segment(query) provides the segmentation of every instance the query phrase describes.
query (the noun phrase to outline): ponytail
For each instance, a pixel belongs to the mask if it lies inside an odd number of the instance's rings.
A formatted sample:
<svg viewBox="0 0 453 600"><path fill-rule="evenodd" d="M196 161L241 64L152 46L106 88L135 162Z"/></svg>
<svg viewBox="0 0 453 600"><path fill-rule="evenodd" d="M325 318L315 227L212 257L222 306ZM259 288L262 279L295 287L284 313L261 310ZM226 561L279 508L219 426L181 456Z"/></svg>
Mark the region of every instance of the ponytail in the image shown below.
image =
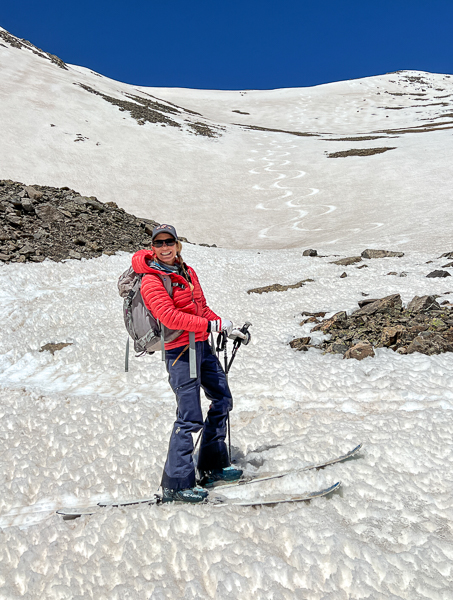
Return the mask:
<svg viewBox="0 0 453 600"><path fill-rule="evenodd" d="M182 250L182 243L178 240L176 241L177 253L177 258L182 269L184 274L185 279L187 280L190 286L191 290L193 290L193 285L191 281L191 279L181 254Z"/></svg>

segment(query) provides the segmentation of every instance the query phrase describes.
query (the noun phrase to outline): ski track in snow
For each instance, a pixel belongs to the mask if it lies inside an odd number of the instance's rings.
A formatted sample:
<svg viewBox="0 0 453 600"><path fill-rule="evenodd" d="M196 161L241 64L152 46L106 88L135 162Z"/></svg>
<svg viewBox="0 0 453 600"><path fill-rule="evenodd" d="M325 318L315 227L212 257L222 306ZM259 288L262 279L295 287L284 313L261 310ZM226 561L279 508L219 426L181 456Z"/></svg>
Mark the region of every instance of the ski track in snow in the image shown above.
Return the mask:
<svg viewBox="0 0 453 600"><path fill-rule="evenodd" d="M312 203L308 204L306 198L314 196L321 191L315 188L305 188L298 180L308 175L305 171L294 168L294 161L290 160L291 150L298 147L291 141L276 140L270 136L265 135L256 138L256 146L267 146L267 149L253 150L254 153L265 154L260 157L249 159L249 161L268 164L248 170L250 175L260 175L260 183L253 185L253 189L268 193L271 197L264 202L257 203L256 210L276 211L284 211L283 220L281 218L274 224L259 231L257 236L261 239L271 239L282 235L281 230L288 228L295 230L308 231L305 227L313 216L322 216L336 210L336 206L326 206ZM289 218L287 208L294 209L295 216ZM268 173L272 176L272 182L268 183L265 178ZM276 228L281 232L273 233ZM276 189L279 195L274 197ZM317 215L309 215L315 211Z"/></svg>
<svg viewBox="0 0 453 600"><path fill-rule="evenodd" d="M344 453L361 440L366 444L359 456L348 462L246 488L225 490L229 497L245 498L315 490L341 479L342 492L306 504L259 508L184 506L109 508L75 521L64 521L54 513L61 506L88 506L110 498L150 497L157 492L176 404L159 356L132 360L129 374L123 371L125 334L115 280L131 261L127 254L79 262L9 265L0 269L1 308L0 401L2 471L0 477L0 598L30 598L239 598L390 598L447 600L451 591L453 547L452 522L453 449L451 445L453 398L453 359L449 354L400 356L387 349L378 349L375 358L360 362L322 354L316 350L298 354L286 342L309 331L310 325L299 326L301 310L352 310L364 292L376 297L399 291L405 303L415 295L451 291L448 282L424 277L443 262L425 254L412 254L401 259L367 260L368 268L346 267L348 279L338 279L345 267L330 264L331 258L303 258L301 251L234 251L184 245L184 257L197 270L211 307L237 322L252 321L252 343L239 351L230 378L235 404L232 421L234 459L249 473L265 473L297 467ZM306 277L316 282L284 293L246 294L248 288L275 282L292 283ZM38 350L44 343L59 341L74 343L53 355ZM385 275L392 270L408 274L402 278Z"/></svg>
<svg viewBox="0 0 453 600"><path fill-rule="evenodd" d="M296 230L304 236L318 235L324 245L329 245L352 242L358 235L364 237L374 235L376 231L386 226L385 222L368 222L364 220L360 227L347 228L339 232L331 219L322 218L342 210L338 205L322 203L324 189L308 186L313 183L320 185L308 172L297 168L302 149L288 135L279 134L277 140L274 135L266 134L255 138L256 144L251 152L254 158L249 158L248 162L258 163L247 173L260 182L252 185L252 190L259 193L267 199L256 204L255 210L276 213L271 225L261 229L257 233L258 239L276 243L281 246L285 239L289 241Z"/></svg>

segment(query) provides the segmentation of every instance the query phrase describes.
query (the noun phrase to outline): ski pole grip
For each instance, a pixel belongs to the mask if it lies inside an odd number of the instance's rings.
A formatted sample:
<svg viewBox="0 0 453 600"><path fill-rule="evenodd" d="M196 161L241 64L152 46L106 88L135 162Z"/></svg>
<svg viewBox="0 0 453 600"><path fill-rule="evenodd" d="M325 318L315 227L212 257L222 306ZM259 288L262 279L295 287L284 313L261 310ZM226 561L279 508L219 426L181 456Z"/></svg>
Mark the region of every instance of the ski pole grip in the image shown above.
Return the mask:
<svg viewBox="0 0 453 600"><path fill-rule="evenodd" d="M253 325L249 322L246 322L242 328L239 330L246 335L246 338L240 341L244 345L248 345L251 339L251 335L249 331L248 330L250 326L252 326Z"/></svg>

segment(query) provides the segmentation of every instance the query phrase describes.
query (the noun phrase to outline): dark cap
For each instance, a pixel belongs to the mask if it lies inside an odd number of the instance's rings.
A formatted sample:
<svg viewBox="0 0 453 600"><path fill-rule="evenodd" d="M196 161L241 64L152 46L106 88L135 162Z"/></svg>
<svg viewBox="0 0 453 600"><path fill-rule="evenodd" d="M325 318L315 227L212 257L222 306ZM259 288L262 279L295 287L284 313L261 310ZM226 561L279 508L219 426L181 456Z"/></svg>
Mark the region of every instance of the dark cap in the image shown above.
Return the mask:
<svg viewBox="0 0 453 600"><path fill-rule="evenodd" d="M166 224L162 224L154 227L152 234L152 241L154 241L155 237L161 233L168 233L172 236L177 240L178 239L176 231L174 227L170 225Z"/></svg>

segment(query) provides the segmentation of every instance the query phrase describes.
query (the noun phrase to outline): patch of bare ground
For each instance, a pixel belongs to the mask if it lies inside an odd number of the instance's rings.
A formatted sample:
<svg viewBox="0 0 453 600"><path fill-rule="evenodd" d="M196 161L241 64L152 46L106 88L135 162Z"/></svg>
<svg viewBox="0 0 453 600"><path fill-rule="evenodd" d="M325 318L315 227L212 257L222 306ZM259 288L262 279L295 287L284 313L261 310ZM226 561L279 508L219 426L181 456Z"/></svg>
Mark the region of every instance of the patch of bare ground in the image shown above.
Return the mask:
<svg viewBox="0 0 453 600"><path fill-rule="evenodd" d="M246 129L271 132L282 133L298 136L309 137L316 136L319 134L313 133L301 132L282 130L273 128L269 128L258 126L250 125L234 124L241 127L243 127Z"/></svg>
<svg viewBox="0 0 453 600"><path fill-rule="evenodd" d="M379 147L381 148L358 149L352 149L345 151L341 151L333 153L328 153L327 156L329 158L335 158L353 156L368 156L383 153L389 150L396 149L395 147Z"/></svg>
<svg viewBox="0 0 453 600"><path fill-rule="evenodd" d="M443 123L434 124L431 126L427 125L423 125L415 126L411 128L404 129L382 130L376 131L376 133L383 133L391 135L400 135L410 133L418 133L439 131L449 129L453 129L453 122L447 122ZM444 128L443 125L451 125Z"/></svg>
<svg viewBox="0 0 453 600"><path fill-rule="evenodd" d="M431 87L430 84L425 81L422 77L418 76L406 76L406 79L402 81L405 81L413 83L418 83L422 85L427 85L425 86Z"/></svg>
<svg viewBox="0 0 453 600"><path fill-rule="evenodd" d="M359 141L367 141L379 139L387 139L387 136L359 136L357 137L333 138L324 138L324 141L348 141L352 142Z"/></svg>
<svg viewBox="0 0 453 600"><path fill-rule="evenodd" d="M414 93L404 92L406 93L400 92L390 92L386 91L385 93L396 96L425 96L426 94L426 93L419 92L421 93Z"/></svg>
<svg viewBox="0 0 453 600"><path fill-rule="evenodd" d="M86 91L99 96L111 104L118 107L120 111L125 111L129 112L130 116L136 120L139 125L143 125L147 122L152 123L158 123L169 126L181 128L181 124L167 116L168 114L175 115L180 115L185 110L175 105L170 105L157 101L129 94L124 95L131 100L118 99L100 92L87 85L80 83L74 83ZM220 136L219 128L214 129L203 123L197 122L187 124L195 134L213 138Z"/></svg>
<svg viewBox="0 0 453 600"><path fill-rule="evenodd" d="M167 100L163 101L169 105L189 114L200 116L204 116L201 113L182 107L171 102ZM141 93L146 95L156 100L161 103L163 100L146 92L140 91L142 90L136 90Z"/></svg>
<svg viewBox="0 0 453 600"><path fill-rule="evenodd" d="M187 123L188 127L192 129L195 134L207 137L214 138L220 137L221 135L220 131L217 130L221 128L217 128L215 129L211 127L204 123L198 122L193 123Z"/></svg>
<svg viewBox="0 0 453 600"><path fill-rule="evenodd" d="M453 118L453 113L445 113L443 114L433 118L431 119L449 118ZM450 122L446 122L444 123L440 123L436 125L447 125L452 123Z"/></svg>
<svg viewBox="0 0 453 600"><path fill-rule="evenodd" d="M423 105L411 105L410 108L418 107L437 106L449 106L449 103L447 102L442 102L438 103L431 103Z"/></svg>

